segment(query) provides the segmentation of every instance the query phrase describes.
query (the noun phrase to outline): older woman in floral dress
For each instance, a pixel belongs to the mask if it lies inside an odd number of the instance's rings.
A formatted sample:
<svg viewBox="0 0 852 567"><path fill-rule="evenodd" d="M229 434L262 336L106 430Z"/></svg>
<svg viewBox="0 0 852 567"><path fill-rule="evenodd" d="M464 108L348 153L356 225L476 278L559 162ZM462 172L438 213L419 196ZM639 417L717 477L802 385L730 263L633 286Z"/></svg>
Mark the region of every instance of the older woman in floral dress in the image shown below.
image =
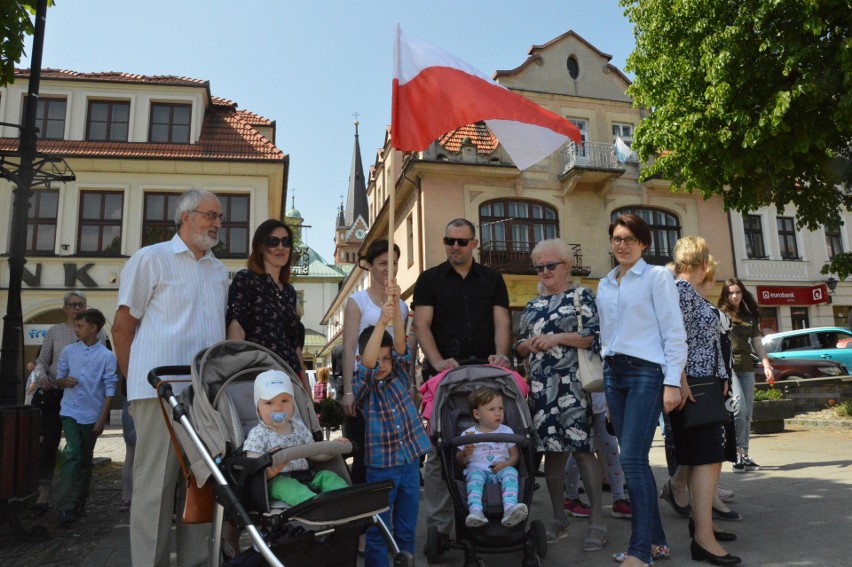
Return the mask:
<svg viewBox="0 0 852 567"><path fill-rule="evenodd" d="M582 388L578 375L578 350L592 347L598 334L598 318L595 300L590 290L575 287L570 277L572 254L567 244L559 239L541 241L531 253L534 266L539 275L541 295L528 303L521 317L519 339L515 346L519 357L529 358L533 422L536 432L536 450L545 453L545 476L553 512L553 520L546 526L547 541L554 542L566 535L567 522L564 509L565 464L571 453L577 459L592 508L591 522L583 544L583 551L601 550L606 542L607 529L604 523L601 508L601 474L592 443L593 414L590 398ZM582 323L583 330L578 333L578 318ZM575 305L575 295L579 297L579 311Z"/></svg>

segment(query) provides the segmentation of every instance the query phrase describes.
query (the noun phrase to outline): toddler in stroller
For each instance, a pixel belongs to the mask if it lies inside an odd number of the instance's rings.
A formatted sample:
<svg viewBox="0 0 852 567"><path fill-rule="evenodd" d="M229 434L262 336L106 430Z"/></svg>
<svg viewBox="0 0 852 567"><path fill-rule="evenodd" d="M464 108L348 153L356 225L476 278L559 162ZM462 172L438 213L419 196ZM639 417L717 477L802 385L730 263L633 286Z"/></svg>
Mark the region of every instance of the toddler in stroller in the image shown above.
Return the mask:
<svg viewBox="0 0 852 567"><path fill-rule="evenodd" d="M254 397L257 414L260 421L249 433L243 446L248 457L256 458L278 447L290 447L308 444L314 441L310 432L301 419L295 416L294 390L290 378L282 371L273 369L258 374L254 384ZM265 471L270 496L289 505L294 506L312 498L319 493L348 487L348 483L336 473L330 470L321 470L311 477L307 485L299 481L293 473L299 471L309 472L308 462L303 457L269 467ZM344 438L338 438L338 442L349 442Z"/></svg>
<svg viewBox="0 0 852 567"><path fill-rule="evenodd" d="M410 554L401 551L379 516L388 506L388 496L394 485L381 482L335 489L317 485L319 493L292 507L270 498L266 475L269 468L282 469L288 464L305 458L313 470L332 471L348 485L348 473L341 455L352 450L349 442L325 441L309 395L299 383L290 367L271 351L255 344L242 341L223 341L201 352L194 358L192 367L162 367L151 370L149 381L173 409L173 418L182 425L175 432L199 487L209 479L215 483L215 508L209 543L209 567L217 567L223 559L222 526L226 520L250 536L252 546L224 563L228 565L268 564L273 566L354 567L357 562L358 538L370 527L376 524L387 539L396 565L409 565L412 560ZM264 452L260 457L247 456L243 446L246 435L258 422L258 399L279 397L287 382L275 384L282 373L286 376L292 389L293 409L274 409L269 412L269 422L288 419L281 412L292 413L293 432L303 423L314 441ZM162 378L191 372L191 385L177 397ZM271 370L270 390L256 399L253 392L257 376ZM309 471L294 471L291 475L310 483L317 478ZM306 485L296 490L310 490Z"/></svg>
<svg viewBox="0 0 852 567"><path fill-rule="evenodd" d="M500 483L504 514L500 524L511 527L526 519L528 511L526 504L517 502L518 494L518 472L516 467L520 459L520 452L514 443L503 443L493 442L465 445L456 455L457 462L465 467L464 474L467 484L467 498L469 513L465 521L467 527L481 527L488 522L483 512L482 497L484 486L491 483ZM466 429L461 435L497 433L514 434L512 430L502 423L504 415L503 398L499 391L489 387L479 387L468 396L468 404L477 425Z"/></svg>
<svg viewBox="0 0 852 567"><path fill-rule="evenodd" d="M532 420L522 389L523 378L511 371L490 365L466 365L431 378L438 383L429 385L434 394L429 423L432 437L455 509L455 541L442 542L435 525L427 530L426 554L429 564L438 563L440 554L449 549L463 549L466 567L480 564L478 553L502 554L514 551L523 551L523 567L536 567L547 552L545 529L541 521L534 519L526 530L526 517L532 500L533 480ZM478 452L478 447L492 444L516 450L517 486L508 492L516 492L516 506L510 497L506 503L498 483L484 483L481 502L483 521L476 512L476 495L472 500L473 510L469 507L468 491L470 475L464 476L463 471L469 464L464 457L465 446L474 445L473 454ZM473 436L466 433L492 421L483 413L489 402L473 404L476 414L471 408L470 399L479 389L496 391L491 401L502 400L503 416L493 431L478 430ZM468 521L472 514L476 519Z"/></svg>

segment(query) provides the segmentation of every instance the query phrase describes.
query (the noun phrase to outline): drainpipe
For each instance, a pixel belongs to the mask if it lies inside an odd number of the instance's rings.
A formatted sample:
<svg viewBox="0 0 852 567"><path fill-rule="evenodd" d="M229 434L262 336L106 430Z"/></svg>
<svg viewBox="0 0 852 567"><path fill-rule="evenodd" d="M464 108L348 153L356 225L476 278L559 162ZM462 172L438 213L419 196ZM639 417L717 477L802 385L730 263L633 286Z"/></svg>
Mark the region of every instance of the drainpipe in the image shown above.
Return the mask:
<svg viewBox="0 0 852 567"><path fill-rule="evenodd" d="M731 214L730 210L727 211L728 223L729 235L732 255L734 275L737 279L739 279L736 256L736 252L734 244L734 240L732 224L731 219Z"/></svg>

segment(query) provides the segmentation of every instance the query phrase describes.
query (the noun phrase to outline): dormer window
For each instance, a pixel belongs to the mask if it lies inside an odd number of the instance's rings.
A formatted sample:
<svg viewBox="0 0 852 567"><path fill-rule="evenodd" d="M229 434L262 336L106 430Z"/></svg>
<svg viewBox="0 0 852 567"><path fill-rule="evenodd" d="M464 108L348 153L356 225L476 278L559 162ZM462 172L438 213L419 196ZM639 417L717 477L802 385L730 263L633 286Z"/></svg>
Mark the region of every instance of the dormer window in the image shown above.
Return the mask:
<svg viewBox="0 0 852 567"><path fill-rule="evenodd" d="M158 103L151 103L149 141L163 143L189 143L190 139L191 111L192 104Z"/></svg>
<svg viewBox="0 0 852 567"><path fill-rule="evenodd" d="M89 102L86 139L92 141L115 141L124 142L128 141L130 101L113 101L93 100Z"/></svg>

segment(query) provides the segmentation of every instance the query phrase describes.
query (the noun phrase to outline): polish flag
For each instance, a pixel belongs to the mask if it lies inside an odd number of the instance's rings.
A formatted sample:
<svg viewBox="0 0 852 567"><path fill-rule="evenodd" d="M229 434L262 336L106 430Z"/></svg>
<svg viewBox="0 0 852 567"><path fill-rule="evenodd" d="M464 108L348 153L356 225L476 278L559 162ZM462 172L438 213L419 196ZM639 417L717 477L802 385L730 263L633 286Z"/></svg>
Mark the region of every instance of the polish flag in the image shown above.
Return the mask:
<svg viewBox="0 0 852 567"><path fill-rule="evenodd" d="M391 136L392 146L401 151L423 151L440 136L454 129L483 120L494 133L519 169L524 170L550 155L569 140L581 143L581 137L578 128L564 118L547 110L528 99L503 87L455 56L429 43L403 35L397 25L395 38Z"/></svg>

